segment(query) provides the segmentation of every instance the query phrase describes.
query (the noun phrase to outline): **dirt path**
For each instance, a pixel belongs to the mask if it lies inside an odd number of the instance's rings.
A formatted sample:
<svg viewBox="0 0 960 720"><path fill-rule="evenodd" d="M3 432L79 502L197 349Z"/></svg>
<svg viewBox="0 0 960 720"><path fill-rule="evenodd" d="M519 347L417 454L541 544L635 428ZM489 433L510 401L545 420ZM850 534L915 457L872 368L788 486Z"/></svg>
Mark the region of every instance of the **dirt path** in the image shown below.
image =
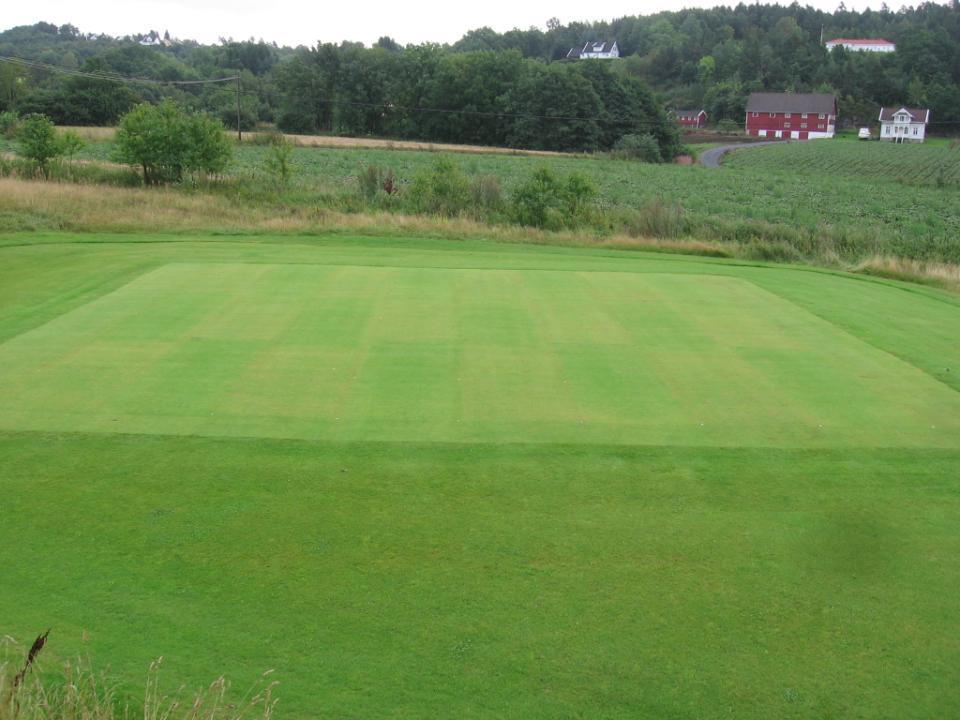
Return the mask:
<svg viewBox="0 0 960 720"><path fill-rule="evenodd" d="M719 146L706 151L701 154L699 160L700 164L705 167L714 168L719 168L723 157L729 153L747 147L757 147L777 144L785 141L773 141L742 143L737 143Z"/></svg>

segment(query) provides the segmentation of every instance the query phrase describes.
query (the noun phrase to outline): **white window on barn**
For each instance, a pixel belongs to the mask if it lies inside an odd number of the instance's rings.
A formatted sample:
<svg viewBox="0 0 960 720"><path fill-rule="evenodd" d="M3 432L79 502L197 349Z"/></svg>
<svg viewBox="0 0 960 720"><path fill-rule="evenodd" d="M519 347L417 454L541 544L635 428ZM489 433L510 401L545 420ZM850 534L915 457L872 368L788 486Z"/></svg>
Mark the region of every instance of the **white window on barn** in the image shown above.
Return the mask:
<svg viewBox="0 0 960 720"><path fill-rule="evenodd" d="M807 119L808 115L809 114L805 112L801 114L801 119Z"/></svg>
<svg viewBox="0 0 960 720"><path fill-rule="evenodd" d="M774 118L776 115L776 113L772 112L768 113L768 114L770 118Z"/></svg>
<svg viewBox="0 0 960 720"><path fill-rule="evenodd" d="M808 125L807 123L801 123L800 127L802 128L800 129L807 129Z"/></svg>
<svg viewBox="0 0 960 720"><path fill-rule="evenodd" d="M784 128L791 128L791 123L789 122L785 122L784 124ZM789 118L789 115L788 116Z"/></svg>
<svg viewBox="0 0 960 720"><path fill-rule="evenodd" d="M753 112L752 115L755 118L759 117L759 112Z"/></svg>
<svg viewBox="0 0 960 720"><path fill-rule="evenodd" d="M788 112L789 113L785 113L785 118L789 119L790 118L792 117L792 114Z"/></svg>

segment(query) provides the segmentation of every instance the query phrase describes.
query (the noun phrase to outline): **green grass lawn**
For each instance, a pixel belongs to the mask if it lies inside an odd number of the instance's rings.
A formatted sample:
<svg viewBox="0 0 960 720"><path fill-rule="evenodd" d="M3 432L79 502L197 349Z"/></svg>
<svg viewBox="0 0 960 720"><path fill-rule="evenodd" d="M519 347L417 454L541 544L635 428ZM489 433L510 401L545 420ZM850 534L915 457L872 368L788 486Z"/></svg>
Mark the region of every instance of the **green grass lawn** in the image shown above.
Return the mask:
<svg viewBox="0 0 960 720"><path fill-rule="evenodd" d="M87 654L133 688L152 658L163 654L168 684L202 685L224 672L242 689L271 667L280 681L280 717L941 718L960 713L960 601L960 298L933 289L824 271L611 251L371 238L187 238L48 236L0 236L0 603L1 631L23 639L51 626L53 655Z"/></svg>

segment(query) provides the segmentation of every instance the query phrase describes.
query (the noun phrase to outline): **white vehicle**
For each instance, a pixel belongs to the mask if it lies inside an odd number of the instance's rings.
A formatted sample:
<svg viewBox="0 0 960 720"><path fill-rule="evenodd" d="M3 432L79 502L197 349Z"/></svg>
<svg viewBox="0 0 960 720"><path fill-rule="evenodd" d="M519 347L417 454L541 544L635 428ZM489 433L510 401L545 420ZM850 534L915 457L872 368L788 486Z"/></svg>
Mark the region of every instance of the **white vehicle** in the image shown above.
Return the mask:
<svg viewBox="0 0 960 720"><path fill-rule="evenodd" d="M871 133L870 128L864 127L859 129L858 138L861 140L871 140Z"/></svg>

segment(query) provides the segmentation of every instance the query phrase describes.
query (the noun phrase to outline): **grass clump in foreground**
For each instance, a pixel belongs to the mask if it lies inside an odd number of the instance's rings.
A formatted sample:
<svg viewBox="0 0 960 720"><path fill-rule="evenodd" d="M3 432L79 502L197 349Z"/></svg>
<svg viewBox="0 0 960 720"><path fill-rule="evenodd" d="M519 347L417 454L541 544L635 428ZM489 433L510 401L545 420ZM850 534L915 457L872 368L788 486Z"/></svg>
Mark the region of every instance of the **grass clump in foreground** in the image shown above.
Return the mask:
<svg viewBox="0 0 960 720"><path fill-rule="evenodd" d="M49 637L49 631L38 636L27 651L8 636L0 638L0 720L128 720L139 717L145 720L238 720L242 718L271 720L278 701L272 693L278 683L268 679L272 671L265 672L260 682L240 698L233 697L227 680L222 676L205 688L192 692L182 686L172 693L162 690L160 674L163 657L150 663L142 694L136 698L105 674L96 671L89 662L79 658L62 662L59 673L44 671L40 657Z"/></svg>

